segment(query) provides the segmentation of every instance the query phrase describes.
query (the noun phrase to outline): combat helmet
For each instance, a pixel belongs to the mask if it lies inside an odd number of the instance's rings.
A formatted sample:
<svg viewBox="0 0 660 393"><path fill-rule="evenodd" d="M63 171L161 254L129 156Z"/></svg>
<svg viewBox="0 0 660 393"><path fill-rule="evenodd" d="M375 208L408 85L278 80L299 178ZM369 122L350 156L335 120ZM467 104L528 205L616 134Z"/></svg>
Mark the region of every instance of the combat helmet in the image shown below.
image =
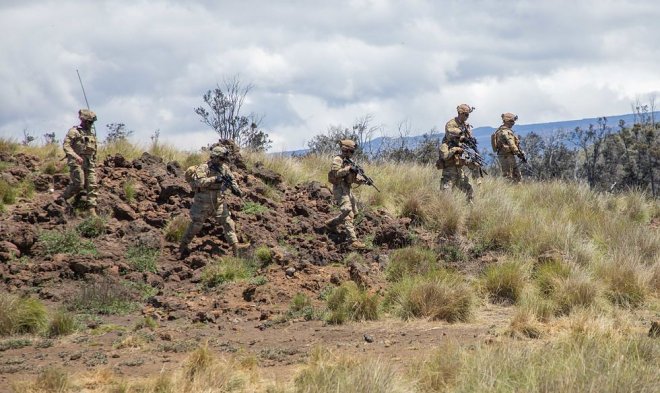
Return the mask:
<svg viewBox="0 0 660 393"><path fill-rule="evenodd" d="M96 114L92 111L88 109L80 109L78 113L79 119L82 121L86 121L93 122L97 120L97 118Z"/></svg>
<svg viewBox="0 0 660 393"><path fill-rule="evenodd" d="M210 158L214 159L215 158L223 159L228 157L229 153L228 149L222 146L216 146L211 150L210 154Z"/></svg>
<svg viewBox="0 0 660 393"><path fill-rule="evenodd" d="M348 151L352 152L356 150L357 148L357 144L352 140L349 139L339 140L340 149L343 151Z"/></svg>

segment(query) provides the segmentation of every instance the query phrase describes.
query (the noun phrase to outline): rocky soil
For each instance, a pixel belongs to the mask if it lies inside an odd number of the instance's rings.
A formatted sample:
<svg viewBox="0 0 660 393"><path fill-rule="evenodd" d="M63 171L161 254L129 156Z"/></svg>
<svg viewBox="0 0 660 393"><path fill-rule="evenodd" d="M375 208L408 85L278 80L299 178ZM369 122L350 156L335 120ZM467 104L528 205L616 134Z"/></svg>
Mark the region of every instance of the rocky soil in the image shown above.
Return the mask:
<svg viewBox="0 0 660 393"><path fill-rule="evenodd" d="M304 360L311 346L321 344L346 350L396 358L416 357L433 343L453 336L466 340L492 340L495 325L504 325L511 310L493 305L481 310L474 323L449 325L443 322L403 322L393 319L376 322L329 326L318 320L306 321L302 317L285 318L291 299L298 293L306 294L316 306L322 306L321 293L350 279L376 293L386 286L382 273L391 250L408 245L413 238L418 242L435 242L433 235L411 225L410 220L390 217L385 211L365 209L356 219L358 235L371 246L347 263L347 251L342 233L326 233L320 224L336 213L327 184L312 182L289 187L280 176L258 163L246 163L235 150L232 168L245 195L242 200L230 194L227 198L241 241L250 244L243 257L252 258L256 249L266 247L272 252L272 263L258 267L256 274L262 280L243 280L208 289L201 284L204 268L229 252L221 228L208 219L201 234L191 243L191 254L183 260L178 259L177 244L165 239L165 227L178 216L187 216L193 194L182 176L185 168L146 153L131 162L119 155L104 158L96 167L99 186L98 211L106 220L105 233L93 239L97 253L50 253L40 240L44 232L74 230L85 218L58 197L68 183L68 174L45 174L43 161L26 154L0 155L0 160L10 165L0 173L0 177L11 185L30 178L36 189L33 197L8 206L0 216L0 291L38 297L52 310L71 306L86 291L125 288L138 307L122 315L81 315L82 328L78 333L60 338L24 337L22 343L0 345L0 382L33 375L42 367L57 364L75 372L109 367L119 374L141 375L177 365L187 352L204 341L221 352L245 351L257 356L262 367L272 368L274 377L290 377L288 368ZM159 250L155 272L138 271L128 259L127 250L139 246ZM145 329L138 324L148 315L157 325ZM127 183L132 189L128 196Z"/></svg>

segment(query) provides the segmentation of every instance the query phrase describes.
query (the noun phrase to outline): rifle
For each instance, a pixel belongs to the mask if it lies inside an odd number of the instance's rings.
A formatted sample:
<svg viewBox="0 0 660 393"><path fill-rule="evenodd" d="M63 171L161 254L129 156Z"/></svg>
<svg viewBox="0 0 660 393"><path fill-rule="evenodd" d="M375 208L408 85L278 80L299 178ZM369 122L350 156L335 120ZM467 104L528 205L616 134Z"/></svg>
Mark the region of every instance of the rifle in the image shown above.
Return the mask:
<svg viewBox="0 0 660 393"><path fill-rule="evenodd" d="M373 187L379 192L381 192L380 191L375 184L373 180L373 179L366 175L363 168L361 167L349 158L344 158L344 163L350 165L351 167L351 171L364 178L366 184Z"/></svg>
<svg viewBox="0 0 660 393"><path fill-rule="evenodd" d="M527 157L526 159L526 155L523 150L519 150L519 154L517 155L521 162L527 164L528 162Z"/></svg>
<svg viewBox="0 0 660 393"><path fill-rule="evenodd" d="M229 188L233 194L241 198L243 194L239 188L234 185L234 180L232 176L228 174L220 174L215 177L216 183L220 184L223 191ZM208 166L214 171L222 173L222 169L217 165L212 164Z"/></svg>
<svg viewBox="0 0 660 393"><path fill-rule="evenodd" d="M463 139L463 142L459 142L458 146L462 148L463 152L460 157L463 160L474 165L478 166L480 174L483 177L484 174L489 175L483 168L486 164L482 156L478 152L477 141L475 137L470 134L468 129L468 131L460 134Z"/></svg>
<svg viewBox="0 0 660 393"><path fill-rule="evenodd" d="M85 101L88 111L90 108L86 94L82 80L78 70L77 68L76 71L81 87ZM94 123L93 125L92 123L91 128L92 130L95 137L96 137L96 131Z"/></svg>

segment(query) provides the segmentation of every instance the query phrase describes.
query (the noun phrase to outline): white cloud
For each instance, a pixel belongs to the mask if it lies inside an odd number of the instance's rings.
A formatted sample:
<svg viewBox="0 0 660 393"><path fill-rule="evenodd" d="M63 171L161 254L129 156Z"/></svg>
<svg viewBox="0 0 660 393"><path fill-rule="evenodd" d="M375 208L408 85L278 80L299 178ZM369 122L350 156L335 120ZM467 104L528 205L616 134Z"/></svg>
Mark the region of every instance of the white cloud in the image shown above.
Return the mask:
<svg viewBox="0 0 660 393"><path fill-rule="evenodd" d="M584 0L545 2L527 0L504 2L493 0L452 1L355 0L332 2L294 0L281 2L259 1L131 1L33 0L0 4L0 34L11 39L0 40L0 135L20 138L24 127L36 135L55 130L59 138L76 120L77 110L85 105L75 71L79 68L93 109L99 113L99 133L105 132L105 123L122 122L135 132L135 139L145 143L157 128L161 133L161 140L189 148L205 145L216 138L199 120L193 109L202 104L202 93L229 77L240 75L241 80L254 85L244 110L265 115L263 124L274 141L274 150L302 148L314 135L333 125L347 125L369 113L388 131L395 131L399 122L409 119L416 133L442 127L459 103L466 102L478 107L471 120L474 125L496 125L500 113L510 110L519 114L522 124L625 113L634 99L660 90L660 78L656 71L660 56L657 38L660 34L660 4L652 0Z"/></svg>

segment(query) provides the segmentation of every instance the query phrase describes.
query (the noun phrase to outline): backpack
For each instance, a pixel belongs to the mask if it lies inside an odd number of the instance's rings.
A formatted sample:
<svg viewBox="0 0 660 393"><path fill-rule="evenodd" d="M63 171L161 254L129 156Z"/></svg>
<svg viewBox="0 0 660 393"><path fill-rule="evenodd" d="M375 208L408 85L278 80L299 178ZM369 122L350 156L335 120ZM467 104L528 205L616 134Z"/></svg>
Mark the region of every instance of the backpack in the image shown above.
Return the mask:
<svg viewBox="0 0 660 393"><path fill-rule="evenodd" d="M333 185L337 183L336 173L337 172L333 170L329 170L327 175L327 179L329 183L333 184Z"/></svg>
<svg viewBox="0 0 660 393"><path fill-rule="evenodd" d="M499 133L500 129L498 128L496 131L491 134L491 146L493 150L493 152L497 153L498 152L499 144L498 142L499 138Z"/></svg>
<svg viewBox="0 0 660 393"><path fill-rule="evenodd" d="M193 164L193 166L188 167L184 173L184 178L192 187L192 185L196 178L195 174L197 170L197 166Z"/></svg>

